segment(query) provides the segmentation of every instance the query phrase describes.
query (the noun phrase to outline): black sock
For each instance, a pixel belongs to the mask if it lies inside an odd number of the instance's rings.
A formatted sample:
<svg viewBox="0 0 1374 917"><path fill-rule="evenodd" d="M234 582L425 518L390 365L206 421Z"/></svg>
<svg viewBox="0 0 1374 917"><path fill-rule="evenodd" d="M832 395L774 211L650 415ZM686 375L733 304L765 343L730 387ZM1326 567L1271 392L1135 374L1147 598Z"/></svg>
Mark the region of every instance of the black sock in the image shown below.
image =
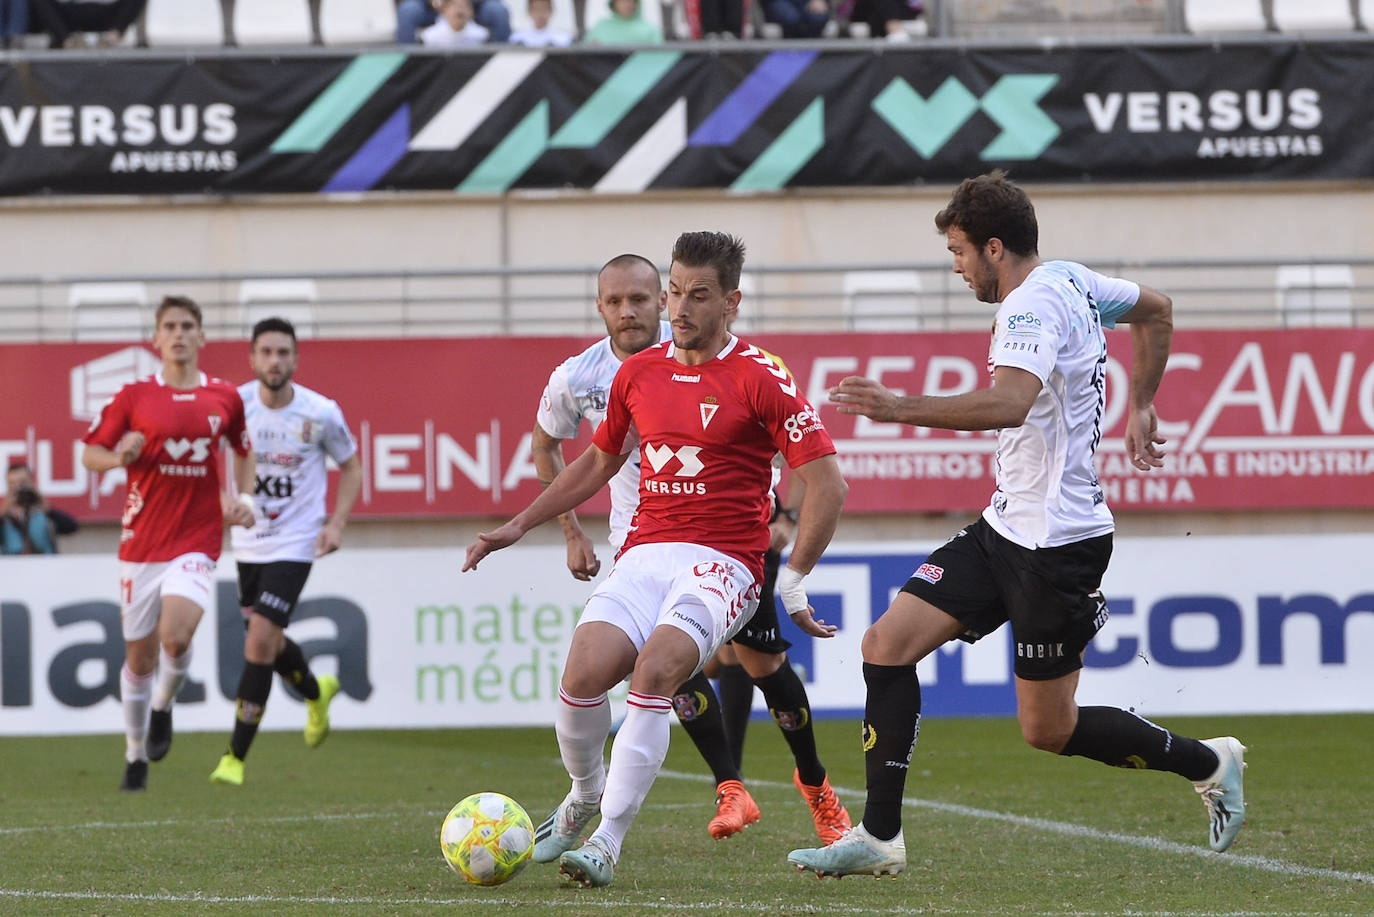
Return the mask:
<svg viewBox="0 0 1374 917"><path fill-rule="evenodd" d="M726 735L719 702L708 678L699 672L678 689L673 698L673 706L680 722L710 769L717 784L727 780L740 780L740 773L734 762Z"/></svg>
<svg viewBox="0 0 1374 917"><path fill-rule="evenodd" d="M783 663L775 672L755 682L763 694L771 715L779 727L792 752L801 781L808 786L818 786L826 779L826 772L818 757L809 701L804 684L784 655Z"/></svg>
<svg viewBox="0 0 1374 917"><path fill-rule="evenodd" d="M1204 780L1215 771L1219 763L1216 754L1198 740L1178 735L1135 714L1118 708L1099 706L1079 707L1076 728L1060 753L1064 756L1083 756L1117 767L1158 770L1177 773L1194 782Z"/></svg>
<svg viewBox="0 0 1374 917"><path fill-rule="evenodd" d="M867 794L862 824L869 833L880 840L890 840L900 833L902 798L911 759L919 733L921 697L915 666L883 666L864 662L863 672L867 690L862 737L865 759Z"/></svg>
<svg viewBox="0 0 1374 917"><path fill-rule="evenodd" d="M732 753L736 770L742 771L742 753L745 736L753 704L754 682L741 664L720 665L718 680L718 691L727 739Z"/></svg>
<svg viewBox="0 0 1374 917"><path fill-rule="evenodd" d="M271 690L273 673L272 667L265 664L246 662L237 691L235 726L230 741L230 751L236 757L243 761L256 734Z"/></svg>
<svg viewBox="0 0 1374 917"><path fill-rule="evenodd" d="M316 700L320 696L317 682L307 663L300 647L288 637L285 637L283 646L274 663L275 671L309 700Z"/></svg>

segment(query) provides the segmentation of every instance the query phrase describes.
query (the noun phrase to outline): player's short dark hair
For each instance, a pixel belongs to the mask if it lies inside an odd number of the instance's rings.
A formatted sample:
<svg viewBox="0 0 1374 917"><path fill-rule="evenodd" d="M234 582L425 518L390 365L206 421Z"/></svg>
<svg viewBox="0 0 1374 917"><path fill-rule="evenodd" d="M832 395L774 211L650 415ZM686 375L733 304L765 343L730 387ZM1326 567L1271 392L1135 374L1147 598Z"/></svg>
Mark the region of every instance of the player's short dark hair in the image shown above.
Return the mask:
<svg viewBox="0 0 1374 917"><path fill-rule="evenodd" d="M175 308L183 309L193 316L197 327L203 327L203 319L202 312L198 304L190 297L179 295L166 295L162 300L155 313L155 325L160 323L161 317L167 310Z"/></svg>
<svg viewBox="0 0 1374 917"><path fill-rule="evenodd" d="M1038 225L1032 203L1025 191L1008 179L1005 172L999 169L986 174L967 179L956 189L949 204L935 216L935 226L943 235L952 227L958 227L980 251L990 239L997 238L1008 251L1021 256L1038 254Z"/></svg>
<svg viewBox="0 0 1374 917"><path fill-rule="evenodd" d="M726 233L707 231L681 233L676 241L672 253L672 262L693 267L711 267L716 270L722 289L727 292L737 289L745 256L745 247L742 240Z"/></svg>
<svg viewBox="0 0 1374 917"><path fill-rule="evenodd" d="M624 253L614 257L604 264L598 272L598 281L603 273L610 268L627 268L637 266L643 266L648 268L654 279L654 291L656 295L662 291L662 282L658 267L646 257L632 253Z"/></svg>
<svg viewBox="0 0 1374 917"><path fill-rule="evenodd" d="M281 317L273 316L262 319L255 324L252 330L251 344L255 345L258 338L265 333L278 332L288 335L293 340L293 346L297 344L297 338L294 326L290 321Z"/></svg>

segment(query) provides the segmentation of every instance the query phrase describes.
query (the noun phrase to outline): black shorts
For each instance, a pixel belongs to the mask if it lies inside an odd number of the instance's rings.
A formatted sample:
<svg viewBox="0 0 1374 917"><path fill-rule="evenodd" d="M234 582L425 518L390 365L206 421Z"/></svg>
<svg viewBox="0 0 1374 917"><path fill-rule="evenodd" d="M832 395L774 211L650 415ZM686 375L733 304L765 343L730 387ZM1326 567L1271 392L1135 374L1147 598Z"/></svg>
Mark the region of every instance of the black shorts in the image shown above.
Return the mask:
<svg viewBox="0 0 1374 917"><path fill-rule="evenodd" d="M260 614L283 628L287 626L308 577L312 564L307 562L285 561L273 561L265 563L251 563L241 562L237 563L239 604L241 608L251 608L254 613Z"/></svg>
<svg viewBox="0 0 1374 917"><path fill-rule="evenodd" d="M1111 533L1060 546L1030 550L1006 539L981 518L931 554L902 589L956 618L967 630L959 638L972 643L1010 621L1012 627L1015 675L1026 680L1050 680L1080 669L1082 652L1107 619L1107 606L1099 588L1112 551Z"/></svg>
<svg viewBox="0 0 1374 917"><path fill-rule="evenodd" d="M774 588L781 562L781 553L769 550L764 556L764 576L758 606L754 614L730 642L769 654L782 654L789 648L792 644L781 636L778 615L774 595Z"/></svg>

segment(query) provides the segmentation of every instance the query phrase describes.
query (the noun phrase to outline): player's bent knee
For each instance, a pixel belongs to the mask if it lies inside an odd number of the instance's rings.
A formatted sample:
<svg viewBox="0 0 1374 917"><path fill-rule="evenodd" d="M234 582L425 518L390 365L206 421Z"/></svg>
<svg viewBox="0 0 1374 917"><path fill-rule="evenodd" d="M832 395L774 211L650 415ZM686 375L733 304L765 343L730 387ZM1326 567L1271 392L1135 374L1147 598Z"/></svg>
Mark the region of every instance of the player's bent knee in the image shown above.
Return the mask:
<svg viewBox="0 0 1374 917"><path fill-rule="evenodd" d="M1030 745L1039 750L1057 754L1064 748L1072 734L1072 727L1057 721L1036 721L1022 720L1020 724L1023 738Z"/></svg>

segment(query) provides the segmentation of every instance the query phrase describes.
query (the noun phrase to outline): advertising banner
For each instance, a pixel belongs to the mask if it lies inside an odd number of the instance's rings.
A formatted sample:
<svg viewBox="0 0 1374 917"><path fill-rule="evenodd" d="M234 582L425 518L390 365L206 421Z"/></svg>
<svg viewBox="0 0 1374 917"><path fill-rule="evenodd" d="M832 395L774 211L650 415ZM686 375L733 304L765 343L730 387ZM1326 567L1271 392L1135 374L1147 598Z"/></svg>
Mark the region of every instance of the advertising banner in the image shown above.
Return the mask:
<svg viewBox="0 0 1374 917"><path fill-rule="evenodd" d="M1119 539L1104 586L1112 616L1088 650L1079 701L1131 707L1143 715L1374 711L1374 595L1357 562L1374 551L1374 536ZM462 546L450 550L346 550L317 563L289 630L319 672L337 672L343 689L333 708L334 728L460 727L552 724L561 669L573 627L592 586L567 576L563 549L517 546L487 557L476 572L461 574ZM117 693L123 650L116 595L117 568L112 556L6 558L0 586L0 734L117 732L121 723ZM781 618L816 715L858 717L865 703L860 648L863 632L925 557L931 545L835 544L807 582L818 616L840 627L836 637L813 641ZM199 626L190 676L177 705L177 729L226 731L232 726L234 695L242 665L243 627L234 594L232 557L220 563L218 597ZM1012 642L1006 627L972 646L954 642L919 666L926 715L1013 715ZM300 729L304 722L304 705L285 689L274 693L263 728Z"/></svg>
<svg viewBox="0 0 1374 917"><path fill-rule="evenodd" d="M1107 401L1096 463L1104 495L1113 510L1313 508L1369 505L1374 464L1374 329L1292 329L1265 331L1178 331L1172 353L1156 402L1167 455L1165 468L1139 473L1126 460L1122 447L1131 340L1125 332L1109 332ZM338 401L359 443L365 484L356 512L364 516L513 516L540 492L528 447L537 404L552 367L588 346L590 338L304 341L298 379ZM827 389L849 374L874 378L900 393L950 394L985 386L988 337L980 333L887 333L879 334L774 334L751 339L784 358L835 441L849 489L846 513L978 512L988 504L995 485L995 434L935 431L841 415L826 398ZM126 382L155 371L161 363L143 345L0 345L0 466L22 458L34 467L40 492L82 520L117 520L124 505L123 469L93 477L80 466L81 438L102 404ZM214 342L202 352L202 368L237 383L248 378L245 342ZM570 460L590 444L585 425L582 437L564 448ZM604 492L585 506L590 514L609 512Z"/></svg>
<svg viewBox="0 0 1374 917"><path fill-rule="evenodd" d="M68 193L307 192L426 189L485 195L516 189L577 188L608 192L693 188L771 191L787 187L949 183L998 165L1029 181L1355 178L1374 176L1364 100L1374 96L1374 41L1195 41L1174 45L973 49L936 42L901 48L832 50L669 47L627 53L590 49L476 51L439 55L416 50L347 55L122 56L99 60L40 60L0 64L0 194Z"/></svg>

